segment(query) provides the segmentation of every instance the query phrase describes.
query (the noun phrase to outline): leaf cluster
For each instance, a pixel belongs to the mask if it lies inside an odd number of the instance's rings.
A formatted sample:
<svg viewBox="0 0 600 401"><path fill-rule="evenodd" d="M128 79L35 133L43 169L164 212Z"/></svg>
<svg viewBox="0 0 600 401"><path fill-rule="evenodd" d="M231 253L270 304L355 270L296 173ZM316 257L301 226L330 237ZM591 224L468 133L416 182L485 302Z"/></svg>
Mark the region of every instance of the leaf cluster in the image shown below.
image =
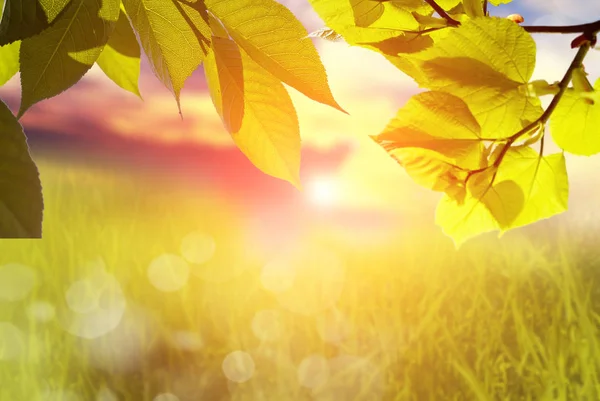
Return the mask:
<svg viewBox="0 0 600 401"><path fill-rule="evenodd" d="M425 91L413 96L373 141L385 149L419 185L444 194L436 211L436 223L459 244L487 230L502 232L562 213L568 205L568 182L564 152L586 156L600 152L600 81L590 84L582 62L595 41L600 22L568 27L521 27L522 17L491 18L489 8L511 0L308 0L328 27L309 34L289 9L272 0L0 0L3 12L0 21L0 86L20 71L22 97L16 118L0 101L0 138L10 191L0 187L0 236L41 236L42 199L37 170L29 154L18 119L35 103L55 96L77 83L95 63L118 86L141 97L138 84L142 54L146 56L155 75L172 93L179 108L181 91L191 74L202 66L216 111L239 149L262 171L301 187L299 176L301 138L295 109L284 84L314 100L344 112L331 93L326 72L311 38L342 41L380 53L402 73L409 75ZM578 51L563 78L553 83L532 79L536 61L536 45L531 33L582 33L572 43ZM548 130L563 152L545 155L544 141ZM553 96L549 106L544 110L540 97ZM14 201L26 197L28 204Z"/></svg>
<svg viewBox="0 0 600 401"><path fill-rule="evenodd" d="M314 100L343 111L331 94L326 73L316 49L306 30L291 11L274 0L33 0L0 0L3 11L0 23L0 86L20 71L22 101L16 119L21 117L34 104L57 95L74 85L96 64L120 87L139 96L138 84L142 54L146 55L156 77L172 92L179 108L181 90L189 77L202 65L216 110L240 150L263 172L288 181L299 187L300 150L301 142L297 115L284 83ZM7 142L19 123L14 118L0 127L1 139ZM31 197L25 182L20 182L21 191L14 191L15 196ZM41 218L30 228L36 237L41 235ZM38 172L27 151L28 170ZM28 218L25 211L15 211L18 221ZM41 192L35 196L35 204L41 204ZM12 236L14 232L0 232L0 236ZM7 218L0 207L0 221ZM11 163L11 169L21 168Z"/></svg>
<svg viewBox="0 0 600 401"><path fill-rule="evenodd" d="M599 23L570 27L521 27L522 16L490 17L488 1L474 0L411 1L405 0L309 0L329 28L323 30L328 38L337 35L351 45L364 47L381 54L425 90L410 99L381 133L371 137L394 158L418 184L443 194L436 212L436 222L459 246L473 236L490 231L503 232L553 216L567 209L569 188L564 153L591 155L600 152L600 80L592 87L581 64L600 27ZM582 33L575 58L562 80L553 83L532 79L536 61L536 44L530 32ZM564 152L544 155L544 139L547 131ZM549 106L543 110L541 96L554 96ZM493 7L509 1L489 1Z"/></svg>

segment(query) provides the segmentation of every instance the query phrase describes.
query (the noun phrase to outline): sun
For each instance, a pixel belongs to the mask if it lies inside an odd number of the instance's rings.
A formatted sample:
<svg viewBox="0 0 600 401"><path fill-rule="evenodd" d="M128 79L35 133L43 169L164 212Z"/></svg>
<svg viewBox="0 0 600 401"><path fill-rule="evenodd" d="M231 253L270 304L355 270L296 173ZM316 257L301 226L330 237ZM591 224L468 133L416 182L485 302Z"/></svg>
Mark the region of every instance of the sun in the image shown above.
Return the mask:
<svg viewBox="0 0 600 401"><path fill-rule="evenodd" d="M319 206L326 207L334 205L338 201L339 195L339 189L335 180L330 177L316 177L309 182L306 187L306 193L309 201L314 204Z"/></svg>

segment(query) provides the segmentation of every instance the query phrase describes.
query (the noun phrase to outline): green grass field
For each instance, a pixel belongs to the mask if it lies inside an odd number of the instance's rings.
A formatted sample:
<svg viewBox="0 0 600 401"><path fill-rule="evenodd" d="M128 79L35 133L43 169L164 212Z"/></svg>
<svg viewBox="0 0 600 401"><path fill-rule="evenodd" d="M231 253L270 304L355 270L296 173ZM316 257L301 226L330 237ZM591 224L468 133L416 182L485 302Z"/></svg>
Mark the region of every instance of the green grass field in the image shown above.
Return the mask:
<svg viewBox="0 0 600 401"><path fill-rule="evenodd" d="M46 204L43 241L0 241L0 401L60 400L71 401L153 400L158 401L291 401L586 400L600 400L600 293L598 248L565 219L541 223L537 227L506 234L501 241L489 236L473 241L457 252L431 222L400 228L394 242L364 248L349 244L332 232L317 227L286 256L275 256L261 250L243 232L244 216L213 199L175 186L156 188L148 179L40 161Z"/></svg>

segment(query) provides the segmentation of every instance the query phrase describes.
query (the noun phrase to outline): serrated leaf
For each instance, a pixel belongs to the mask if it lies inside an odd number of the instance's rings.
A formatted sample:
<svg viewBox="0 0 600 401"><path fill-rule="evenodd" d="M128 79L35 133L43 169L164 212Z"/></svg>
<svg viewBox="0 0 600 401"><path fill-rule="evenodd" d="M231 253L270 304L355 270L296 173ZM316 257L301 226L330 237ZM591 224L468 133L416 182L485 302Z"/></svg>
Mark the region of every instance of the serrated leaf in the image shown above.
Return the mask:
<svg viewBox="0 0 600 401"><path fill-rule="evenodd" d="M414 76L422 87L450 92L464 99L482 127L482 136L489 138L500 138L512 135L523 127L521 121L533 121L543 113L539 99L526 96L518 89L531 79L535 64L535 43L529 34L518 25L506 19L485 17L465 20L460 27L453 29L432 47L409 57L421 68L420 74Z"/></svg>
<svg viewBox="0 0 600 401"><path fill-rule="evenodd" d="M493 170L481 175L485 178L470 186L464 201L458 201L446 195L440 202L436 211L436 222L446 234L452 237L457 247L469 239L485 232L500 230L501 232L533 223L565 211L568 204L568 181L564 157L562 153L542 157L529 147L519 147L508 150L496 175ZM490 185L492 176L496 179L491 187Z"/></svg>
<svg viewBox="0 0 600 401"><path fill-rule="evenodd" d="M120 87L141 97L138 85L141 61L140 59L141 51L134 32L125 13L121 11L119 18L109 39L97 61L98 66L102 69L107 76Z"/></svg>
<svg viewBox="0 0 600 401"><path fill-rule="evenodd" d="M483 10L483 0L464 0L462 1L464 12L465 10L466 15L472 18L485 16Z"/></svg>
<svg viewBox="0 0 600 401"><path fill-rule="evenodd" d="M435 221L445 234L451 238L457 248L463 245L467 240L487 232L498 230L498 223L491 214L487 207L481 200L468 194L463 201L459 202L445 194L438 204L435 214Z"/></svg>
<svg viewBox="0 0 600 401"><path fill-rule="evenodd" d="M550 118L550 132L555 143L564 150L572 154L588 156L600 153L600 96L585 96L588 94L572 90L566 90ZM595 94L600 94L600 78L594 85L596 92L592 92Z"/></svg>
<svg viewBox="0 0 600 401"><path fill-rule="evenodd" d="M463 183L466 177L466 171L459 169L451 160L436 152L429 149L419 148L398 148L390 151L390 155L402 166L410 177L418 184L433 191L444 192L453 199L460 201L464 200L465 190Z"/></svg>
<svg viewBox="0 0 600 401"><path fill-rule="evenodd" d="M20 54L22 90L22 98L19 114L19 118L31 106L40 101L57 95L78 82L97 60L113 29L119 15L120 0L104 0L101 4L96 0L73 0L70 4L68 9L55 20L52 26L39 35L24 40L21 45Z"/></svg>
<svg viewBox="0 0 600 401"><path fill-rule="evenodd" d="M308 97L318 102L329 105L339 110L344 111L335 100L330 90L325 69L321 62L320 57L306 30L290 10L273 0L240 0L236 2L225 0L207 0L206 4L209 10L222 22L233 39L253 60L283 82L296 89Z"/></svg>
<svg viewBox="0 0 600 401"><path fill-rule="evenodd" d="M352 45L357 45L361 43L368 43L379 42L383 40L403 35L405 31L414 31L419 29L419 24L413 15L412 12L395 7L390 3L383 4L384 12L374 23L367 27L357 26L355 20L355 12L350 0L309 0L310 4L328 26L342 36L346 42Z"/></svg>
<svg viewBox="0 0 600 401"><path fill-rule="evenodd" d="M7 81L11 79L19 70L19 62L20 40L7 45L0 47L0 86L4 85Z"/></svg>
<svg viewBox="0 0 600 401"><path fill-rule="evenodd" d="M254 62L252 58L237 46L230 38L212 37L212 48L207 57L204 69L213 102L225 125L231 134L236 144L255 166L267 174L286 180L299 187L300 150L301 146L298 121L294 107L287 91L280 81Z"/></svg>
<svg viewBox="0 0 600 401"><path fill-rule="evenodd" d="M0 23L0 46L34 36L51 26L60 13L65 11L71 0L5 0L4 9Z"/></svg>
<svg viewBox="0 0 600 401"><path fill-rule="evenodd" d="M465 168L479 168L481 161L481 155L483 147L480 136L480 128L475 118L463 100L448 93L435 91L421 93L413 96L381 133L373 138L388 150L402 148L420 148L433 150L446 157Z"/></svg>
<svg viewBox="0 0 600 401"><path fill-rule="evenodd" d="M497 180L511 180L517 183L522 189L525 196L525 200L523 209L516 219L510 224L510 228L524 226L566 211L568 207L569 186L565 160L563 152L541 157L534 149L527 147L510 148L507 153L498 172Z"/></svg>
<svg viewBox="0 0 600 401"><path fill-rule="evenodd" d="M25 135L21 126L15 117L4 103L0 100L0 158L2 162L0 170L0 238L41 238L43 209L42 189L37 168L30 155Z"/></svg>
<svg viewBox="0 0 600 401"><path fill-rule="evenodd" d="M154 73L160 80L174 95L179 107L180 94L185 82L202 62L210 46L210 29L203 15L195 8L184 3L162 0L122 0L132 25L147 56Z"/></svg>
<svg viewBox="0 0 600 401"><path fill-rule="evenodd" d="M350 3L353 10L355 24L359 27L367 27L375 22L383 15L385 7L383 3L379 1L375 0L350 0Z"/></svg>

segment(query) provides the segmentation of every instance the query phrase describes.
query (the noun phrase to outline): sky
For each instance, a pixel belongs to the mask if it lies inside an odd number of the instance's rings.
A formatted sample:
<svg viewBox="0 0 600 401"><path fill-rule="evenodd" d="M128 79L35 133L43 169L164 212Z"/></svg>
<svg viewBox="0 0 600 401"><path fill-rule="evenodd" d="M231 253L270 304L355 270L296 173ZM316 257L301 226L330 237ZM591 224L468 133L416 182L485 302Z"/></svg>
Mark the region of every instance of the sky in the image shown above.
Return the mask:
<svg viewBox="0 0 600 401"><path fill-rule="evenodd" d="M391 158L367 137L381 131L404 103L419 90L415 84L375 52L344 44L317 40L316 44L328 74L331 88L336 99L350 114L346 115L329 107L315 103L291 88L290 93L298 112L303 146L302 180L308 195L318 202L319 197L335 198L338 205L349 208L390 211L413 211L428 208L432 222L434 205L439 196L414 184ZM22 120L27 132L44 138L45 147L53 144L70 145L64 138L86 138L75 143L106 149L107 163L118 158L119 149L134 149L124 153L140 163L159 159L163 153L144 149L153 149L148 144L159 143L167 149L176 149L192 142L198 146L196 163L209 181L230 188L246 185L247 192L232 192L250 194L256 180L266 184L264 188L280 188L287 184L273 178L265 177L243 158L224 129L210 99L201 68L189 79L182 93L182 121L172 94L161 85L144 61L140 82L143 101L113 84L96 66L76 85L57 97L41 102L30 109ZM524 16L526 24L572 24L586 22L600 18L600 1L584 0L515 0L512 4L493 9L495 15L504 16L517 12ZM571 59L570 35L536 35L539 58L533 79L544 78L551 82L560 79ZM282 0L310 31L324 27L323 23L305 0ZM591 158L569 159L572 187L588 178L586 172L600 167L600 163ZM19 81L17 76L0 90L0 98L16 109L19 101ZM586 63L586 69L593 76L600 77L600 51L593 51ZM194 152L188 152L187 160L194 161Z"/></svg>

